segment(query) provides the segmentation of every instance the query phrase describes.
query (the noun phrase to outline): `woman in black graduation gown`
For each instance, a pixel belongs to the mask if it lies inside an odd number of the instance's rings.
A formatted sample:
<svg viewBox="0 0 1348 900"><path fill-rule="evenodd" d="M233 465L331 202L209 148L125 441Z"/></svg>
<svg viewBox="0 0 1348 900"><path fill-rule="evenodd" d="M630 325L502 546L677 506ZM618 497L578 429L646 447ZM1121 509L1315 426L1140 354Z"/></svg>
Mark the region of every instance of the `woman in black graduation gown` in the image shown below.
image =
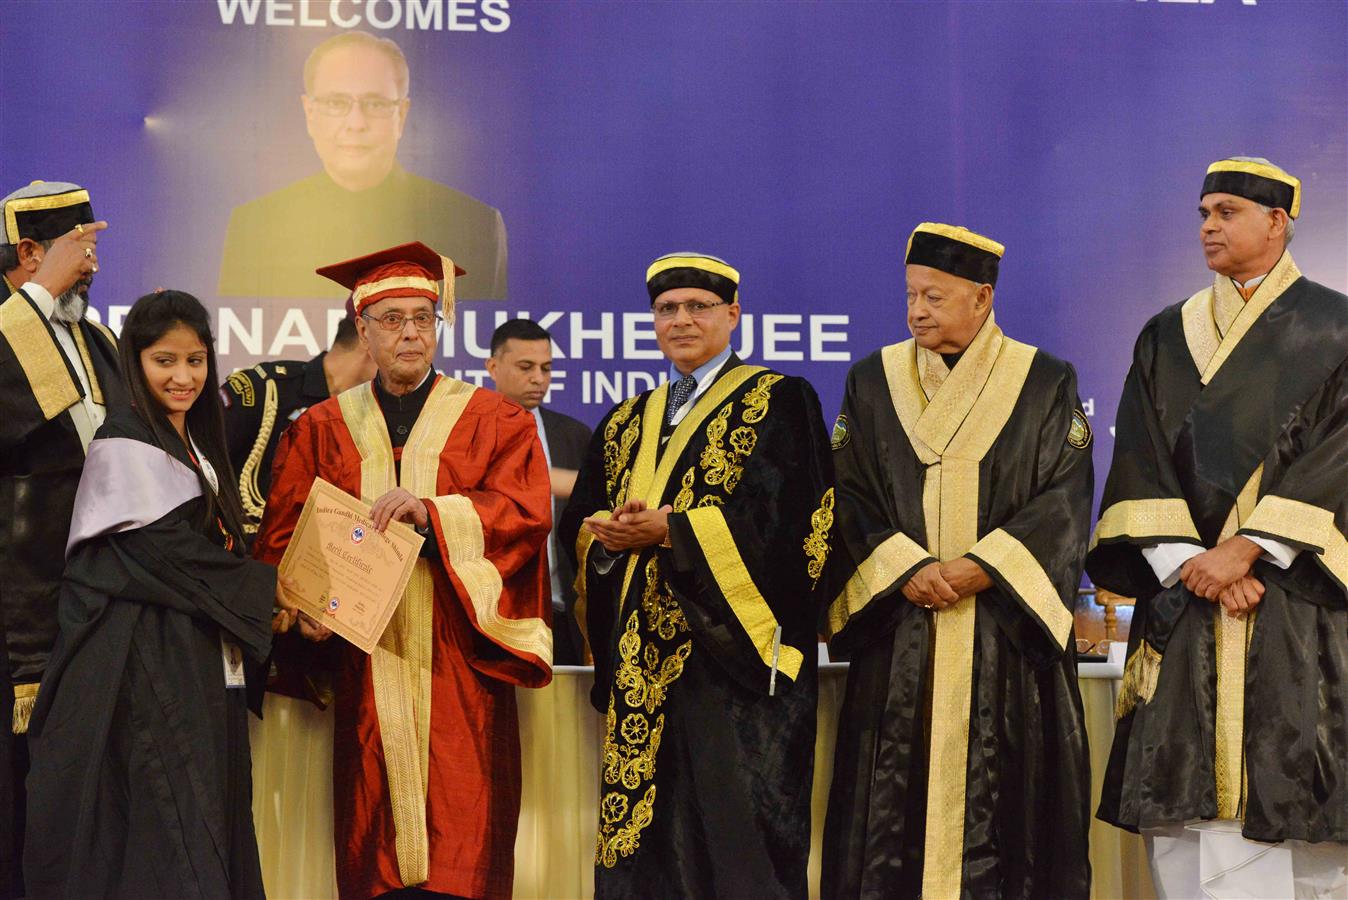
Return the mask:
<svg viewBox="0 0 1348 900"><path fill-rule="evenodd" d="M24 870L30 897L262 897L263 889L252 817L247 709L260 710L276 580L275 568L244 557L236 481L225 454L217 369L207 312L191 294L162 290L139 299L124 322L120 351L132 405L112 412L91 444L76 500L59 611L60 634L42 684L29 731L32 754Z"/></svg>

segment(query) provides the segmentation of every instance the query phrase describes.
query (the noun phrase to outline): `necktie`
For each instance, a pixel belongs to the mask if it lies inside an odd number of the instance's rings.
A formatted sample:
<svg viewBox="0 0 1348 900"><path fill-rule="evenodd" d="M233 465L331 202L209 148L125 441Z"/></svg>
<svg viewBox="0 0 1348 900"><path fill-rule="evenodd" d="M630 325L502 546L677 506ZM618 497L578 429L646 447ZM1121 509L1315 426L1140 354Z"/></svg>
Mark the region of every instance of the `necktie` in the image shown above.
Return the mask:
<svg viewBox="0 0 1348 900"><path fill-rule="evenodd" d="M691 375L685 375L671 387L666 414L666 425L671 424L676 413L685 404L696 388L698 381Z"/></svg>

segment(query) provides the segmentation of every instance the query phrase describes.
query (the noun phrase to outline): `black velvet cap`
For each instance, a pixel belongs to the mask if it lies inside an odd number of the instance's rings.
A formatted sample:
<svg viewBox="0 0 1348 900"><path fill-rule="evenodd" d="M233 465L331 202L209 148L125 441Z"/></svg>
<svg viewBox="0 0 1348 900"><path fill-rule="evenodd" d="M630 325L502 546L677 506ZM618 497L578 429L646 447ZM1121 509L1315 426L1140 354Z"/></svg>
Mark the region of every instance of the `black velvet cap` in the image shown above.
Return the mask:
<svg viewBox="0 0 1348 900"><path fill-rule="evenodd" d="M1300 215L1301 183L1298 179L1272 164L1246 160L1226 159L1215 162L1209 166L1203 182L1200 198L1210 193L1226 193L1241 197L1271 208L1281 208L1294 220Z"/></svg>
<svg viewBox="0 0 1348 900"><path fill-rule="evenodd" d="M5 229L5 243L13 245L24 239L39 241L52 240L70 231L77 225L89 224L95 221L88 192L76 184L61 182L47 182L39 180L10 194L2 200Z"/></svg>
<svg viewBox="0 0 1348 900"><path fill-rule="evenodd" d="M649 297L652 304L661 293L676 288L700 288L714 293L728 304L737 302L737 294L740 277L738 272L722 259L704 254L683 252L668 254L657 259L648 268L646 278Z"/></svg>
<svg viewBox="0 0 1348 900"><path fill-rule="evenodd" d="M918 224L909 239L904 264L923 265L981 284L996 285L1000 261L1005 249L1003 245L963 227L929 222Z"/></svg>

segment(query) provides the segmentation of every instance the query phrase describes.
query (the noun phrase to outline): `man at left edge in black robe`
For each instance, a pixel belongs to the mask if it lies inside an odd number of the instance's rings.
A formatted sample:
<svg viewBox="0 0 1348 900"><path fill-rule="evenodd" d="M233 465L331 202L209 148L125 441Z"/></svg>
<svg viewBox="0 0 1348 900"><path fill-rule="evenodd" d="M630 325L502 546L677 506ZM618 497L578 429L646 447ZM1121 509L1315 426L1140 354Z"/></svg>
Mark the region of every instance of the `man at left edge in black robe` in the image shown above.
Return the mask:
<svg viewBox="0 0 1348 900"><path fill-rule="evenodd" d="M0 777L7 782L0 799L9 801L0 808L0 896L23 896L21 868L26 774L29 760L26 731L40 681L57 634L57 602L74 499L89 442L111 406L121 402L124 396L112 332L87 317L88 291L98 267L96 240L105 223L95 223L88 191L72 183L36 181L3 199L4 241L0 245L0 272L4 275L6 299L0 306L0 572L5 573L0 595L7 663L4 668L5 694L14 698L3 710Z"/></svg>

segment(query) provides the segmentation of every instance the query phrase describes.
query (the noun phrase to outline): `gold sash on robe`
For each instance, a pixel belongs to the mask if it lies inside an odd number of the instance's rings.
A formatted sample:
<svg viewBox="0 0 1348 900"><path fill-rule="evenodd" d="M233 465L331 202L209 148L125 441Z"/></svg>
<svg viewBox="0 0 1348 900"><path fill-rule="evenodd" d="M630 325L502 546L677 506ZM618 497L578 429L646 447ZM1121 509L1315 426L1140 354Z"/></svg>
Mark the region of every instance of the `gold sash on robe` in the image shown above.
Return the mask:
<svg viewBox="0 0 1348 900"><path fill-rule="evenodd" d="M1185 338L1203 385L1208 385L1255 322L1301 275L1290 254L1286 252L1246 301L1229 277L1216 275L1213 286L1193 295L1182 307L1182 320ZM1248 649L1258 610L1241 620L1225 614L1220 602L1212 605L1216 658L1216 705L1214 725L1216 794L1219 819L1243 819L1245 790L1243 742L1244 696ZM1256 507L1263 470L1262 462L1245 483L1219 534L1218 543L1229 539L1250 519Z"/></svg>
<svg viewBox="0 0 1348 900"><path fill-rule="evenodd" d="M372 684L392 807L399 875L405 886L415 886L428 880L429 846L426 816L431 700L433 582L429 562L418 559L403 597L371 657ZM395 477L394 457L386 425L370 382L338 395L342 416L361 457L361 499L370 504L397 485L420 497L436 497L441 452L476 388L461 381L440 377L432 389L401 453L400 478Z"/></svg>
<svg viewBox="0 0 1348 900"><path fill-rule="evenodd" d="M883 349L882 359L891 398L904 431L919 459L927 466L923 489L923 505L929 554L944 562L962 556L978 542L979 465L1004 427L1022 389L1036 351L1033 347L1005 338L991 314L956 368L948 371L939 356L918 348L912 339ZM965 597L952 607L932 612L935 628L932 710L929 767L922 896L931 900L959 897L961 890L975 626L975 597Z"/></svg>

